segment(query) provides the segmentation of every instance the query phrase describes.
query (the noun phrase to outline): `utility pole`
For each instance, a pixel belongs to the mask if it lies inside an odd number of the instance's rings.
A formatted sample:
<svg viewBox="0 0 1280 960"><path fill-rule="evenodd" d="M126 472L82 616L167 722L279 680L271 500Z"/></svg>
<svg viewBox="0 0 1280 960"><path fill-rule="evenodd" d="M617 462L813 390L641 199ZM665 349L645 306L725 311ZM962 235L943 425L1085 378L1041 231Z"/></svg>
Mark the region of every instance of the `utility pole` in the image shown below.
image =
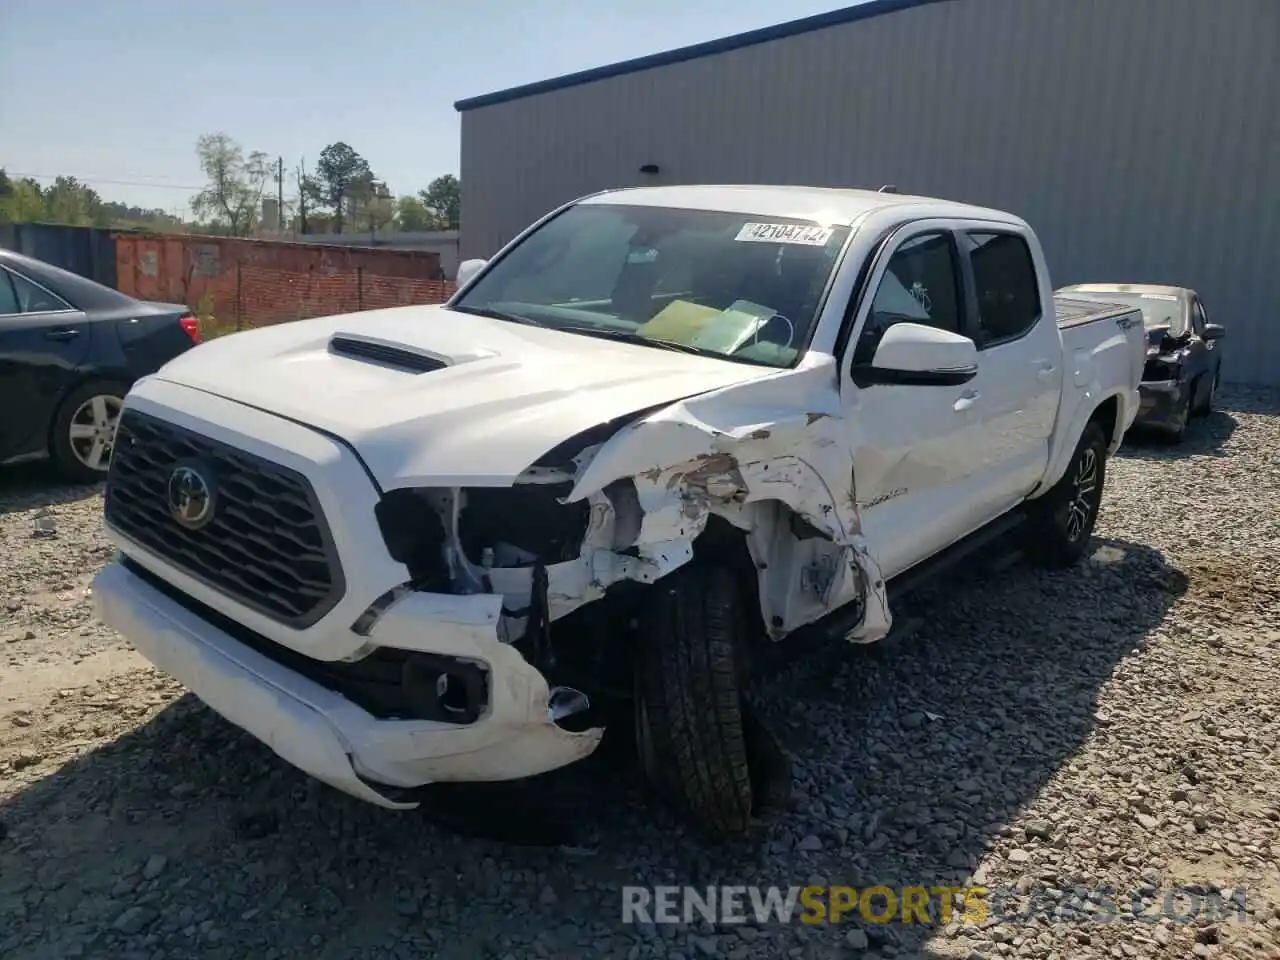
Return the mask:
<svg viewBox="0 0 1280 960"><path fill-rule="evenodd" d="M283 233L284 229L284 181L283 158L278 156L277 173L278 202L277 213L277 233Z"/></svg>
<svg viewBox="0 0 1280 960"><path fill-rule="evenodd" d="M308 230L307 217L307 178L305 170L305 158L301 158L296 174L299 190L299 233L304 236Z"/></svg>

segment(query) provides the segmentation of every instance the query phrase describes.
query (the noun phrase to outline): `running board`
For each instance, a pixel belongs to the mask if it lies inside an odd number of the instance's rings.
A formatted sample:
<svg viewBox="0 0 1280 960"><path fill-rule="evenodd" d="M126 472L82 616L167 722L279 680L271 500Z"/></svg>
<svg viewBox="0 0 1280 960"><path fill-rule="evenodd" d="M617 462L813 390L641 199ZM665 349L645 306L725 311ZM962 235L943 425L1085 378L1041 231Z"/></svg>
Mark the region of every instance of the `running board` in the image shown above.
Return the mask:
<svg viewBox="0 0 1280 960"><path fill-rule="evenodd" d="M1026 513L1020 508L1008 513L948 547L939 553L902 573L888 583L887 593L891 606L903 597L940 574L1011 533L1026 521Z"/></svg>
<svg viewBox="0 0 1280 960"><path fill-rule="evenodd" d="M1026 515L1022 508L1016 508L892 579L886 586L886 596L892 611L899 601L915 589L936 578L942 573L1007 536L1025 522ZM862 623L861 603L856 603L830 614L813 624L830 637L842 638ZM1007 556L1016 556L1017 551L1012 551Z"/></svg>

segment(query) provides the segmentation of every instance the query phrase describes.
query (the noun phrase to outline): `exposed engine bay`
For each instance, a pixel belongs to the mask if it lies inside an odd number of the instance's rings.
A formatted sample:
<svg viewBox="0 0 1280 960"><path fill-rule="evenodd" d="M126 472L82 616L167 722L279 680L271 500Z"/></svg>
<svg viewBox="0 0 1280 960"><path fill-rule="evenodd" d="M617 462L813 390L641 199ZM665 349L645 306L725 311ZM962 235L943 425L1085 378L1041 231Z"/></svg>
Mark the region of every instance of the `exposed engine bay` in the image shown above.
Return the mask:
<svg viewBox="0 0 1280 960"><path fill-rule="evenodd" d="M867 643L888 633L890 619L881 572L864 543L852 479L852 458L832 392L830 403L799 413L792 404L776 407L768 424L713 426L717 410L741 410L743 391L769 393L767 382L723 391L738 395L734 404L721 404L714 393L599 426L560 445L526 469L513 486L394 490L383 496L376 514L391 555L411 571L410 590L457 594L502 594L499 634L554 683L571 683L593 693L627 681L617 636L626 630L637 587L654 583L689 562L702 550L730 551L758 602L760 635L775 641L841 607L858 611L849 639ZM834 489L830 478L842 478L843 489Z"/></svg>

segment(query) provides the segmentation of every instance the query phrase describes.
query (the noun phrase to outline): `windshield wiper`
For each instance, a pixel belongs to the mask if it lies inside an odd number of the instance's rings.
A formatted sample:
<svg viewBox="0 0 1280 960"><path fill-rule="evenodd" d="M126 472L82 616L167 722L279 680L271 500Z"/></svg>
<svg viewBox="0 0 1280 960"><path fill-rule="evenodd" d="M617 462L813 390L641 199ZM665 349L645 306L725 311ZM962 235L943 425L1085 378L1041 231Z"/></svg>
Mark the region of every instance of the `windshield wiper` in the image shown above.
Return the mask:
<svg viewBox="0 0 1280 960"><path fill-rule="evenodd" d="M531 318L515 314L500 311L485 307L456 305L449 308L455 311L488 318L534 326L544 327L546 325Z"/></svg>
<svg viewBox="0 0 1280 960"><path fill-rule="evenodd" d="M650 337L632 331L579 327L574 326L563 329L570 332L618 341L650 346L699 356L724 358L723 354L681 342L667 339Z"/></svg>

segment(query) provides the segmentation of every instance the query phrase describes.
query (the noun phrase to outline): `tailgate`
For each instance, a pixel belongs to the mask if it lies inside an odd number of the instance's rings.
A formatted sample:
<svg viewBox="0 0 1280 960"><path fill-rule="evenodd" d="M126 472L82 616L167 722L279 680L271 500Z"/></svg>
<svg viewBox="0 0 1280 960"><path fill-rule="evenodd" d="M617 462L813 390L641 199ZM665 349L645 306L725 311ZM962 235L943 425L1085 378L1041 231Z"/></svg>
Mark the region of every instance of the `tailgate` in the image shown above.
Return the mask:
<svg viewBox="0 0 1280 960"><path fill-rule="evenodd" d="M1104 386L1122 386L1128 391L1136 390L1141 381L1145 363L1147 342L1141 312L1137 308L1072 297L1064 294L1055 294L1054 301L1065 353L1072 358L1078 378L1085 368L1093 368L1093 377Z"/></svg>

